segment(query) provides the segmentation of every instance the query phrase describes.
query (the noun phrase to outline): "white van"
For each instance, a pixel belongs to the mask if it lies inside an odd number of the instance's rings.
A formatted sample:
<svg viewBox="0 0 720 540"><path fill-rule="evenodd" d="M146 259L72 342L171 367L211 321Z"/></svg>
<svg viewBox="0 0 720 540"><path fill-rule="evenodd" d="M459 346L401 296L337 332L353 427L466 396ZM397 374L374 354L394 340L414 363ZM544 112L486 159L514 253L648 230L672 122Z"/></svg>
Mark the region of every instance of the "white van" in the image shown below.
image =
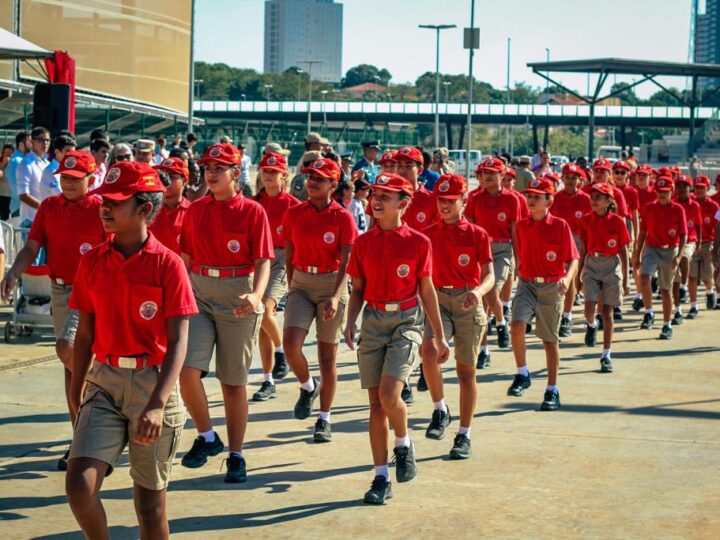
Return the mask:
<svg viewBox="0 0 720 540"><path fill-rule="evenodd" d="M463 149L454 149L449 151L449 160L455 163L455 169L456 173L464 175L466 170L466 158L467 150ZM482 153L478 150L470 150L470 172L472 176L475 170L482 160Z"/></svg>
<svg viewBox="0 0 720 540"><path fill-rule="evenodd" d="M618 146L610 145L603 145L598 148L597 154L596 158L604 158L613 161L613 162L621 159L622 151L622 147ZM640 152L640 147L633 147L632 151L637 157Z"/></svg>

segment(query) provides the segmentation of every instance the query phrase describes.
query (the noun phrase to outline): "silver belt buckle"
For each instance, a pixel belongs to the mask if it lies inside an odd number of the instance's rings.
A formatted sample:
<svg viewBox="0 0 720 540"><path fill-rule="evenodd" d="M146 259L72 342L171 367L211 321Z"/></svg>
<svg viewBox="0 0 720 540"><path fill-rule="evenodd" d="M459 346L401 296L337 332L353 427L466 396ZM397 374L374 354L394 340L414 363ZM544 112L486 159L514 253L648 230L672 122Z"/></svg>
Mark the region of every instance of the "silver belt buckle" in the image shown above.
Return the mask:
<svg viewBox="0 0 720 540"><path fill-rule="evenodd" d="M65 285L64 280L60 278L56 278L55 281L56 284L59 285L63 286Z"/></svg>
<svg viewBox="0 0 720 540"><path fill-rule="evenodd" d="M210 268L208 269L207 270L207 275L210 277L216 277L214 278L220 277L220 270L215 268Z"/></svg>
<svg viewBox="0 0 720 540"><path fill-rule="evenodd" d="M318 267L314 266L309 266L311 267L307 267L307 269L308 273L315 274L319 273L318 272Z"/></svg>
<svg viewBox="0 0 720 540"><path fill-rule="evenodd" d="M536 277L536 282L539 283L545 283L546 281L547 280L543 277L538 277L537 279Z"/></svg>
<svg viewBox="0 0 720 540"><path fill-rule="evenodd" d="M389 304L385 304L385 311L388 312L395 312L399 311L400 305L399 303L393 303Z"/></svg>
<svg viewBox="0 0 720 540"><path fill-rule="evenodd" d="M137 358L131 357L118 357L118 367L125 369L135 369L137 366Z"/></svg>

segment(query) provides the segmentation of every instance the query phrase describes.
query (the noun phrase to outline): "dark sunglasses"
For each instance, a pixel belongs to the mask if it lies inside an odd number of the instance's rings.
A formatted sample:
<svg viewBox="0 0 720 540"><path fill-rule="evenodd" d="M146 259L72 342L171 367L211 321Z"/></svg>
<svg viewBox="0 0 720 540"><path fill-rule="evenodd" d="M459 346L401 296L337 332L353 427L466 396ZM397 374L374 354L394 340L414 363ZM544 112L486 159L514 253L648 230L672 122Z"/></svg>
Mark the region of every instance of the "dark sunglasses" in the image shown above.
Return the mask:
<svg viewBox="0 0 720 540"><path fill-rule="evenodd" d="M121 155L116 155L115 158L116 161L128 161L132 159L132 154L123 154Z"/></svg>
<svg viewBox="0 0 720 540"><path fill-rule="evenodd" d="M48 138L34 138L31 140L38 142L46 143L50 143L52 139Z"/></svg>
<svg viewBox="0 0 720 540"><path fill-rule="evenodd" d="M620 175L626 175L627 173L627 171L623 169L617 169L613 171L613 174Z"/></svg>

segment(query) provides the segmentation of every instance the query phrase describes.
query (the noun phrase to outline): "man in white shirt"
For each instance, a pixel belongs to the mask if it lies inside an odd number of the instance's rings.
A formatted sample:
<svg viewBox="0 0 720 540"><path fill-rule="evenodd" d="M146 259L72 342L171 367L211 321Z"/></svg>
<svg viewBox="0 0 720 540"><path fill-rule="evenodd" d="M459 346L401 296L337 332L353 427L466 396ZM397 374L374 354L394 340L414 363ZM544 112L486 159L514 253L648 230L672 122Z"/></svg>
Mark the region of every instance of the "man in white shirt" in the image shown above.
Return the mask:
<svg viewBox="0 0 720 540"><path fill-rule="evenodd" d="M156 139L157 147L158 151L154 157L154 164L159 165L165 160L169 157L169 152L166 148L167 141L165 135L159 135Z"/></svg>
<svg viewBox="0 0 720 540"><path fill-rule="evenodd" d="M49 149L51 140L49 131L43 127L35 127L31 133L31 150L18 166L16 173L17 190L20 201L20 228L27 228L31 226L41 202L41 180L43 172L50 162L44 157Z"/></svg>
<svg viewBox="0 0 720 540"><path fill-rule="evenodd" d="M90 191L99 188L103 181L107 170L107 162L109 153L111 148L110 143L107 139L100 139L92 140L90 147L90 152L94 159L96 164L96 171L92 185L89 186Z"/></svg>
<svg viewBox="0 0 720 540"><path fill-rule="evenodd" d="M76 146L75 140L68 135L61 134L55 137L52 144L53 158L49 165L45 168L42 174L40 190L41 196L41 201L53 195L61 194L60 179L56 172L62 159L67 151L75 150Z"/></svg>
<svg viewBox="0 0 720 540"><path fill-rule="evenodd" d="M240 170L240 174L239 181L249 185L250 179L249 173L250 171L251 161L250 157L245 154L245 145L239 143L238 148L240 151L241 157Z"/></svg>

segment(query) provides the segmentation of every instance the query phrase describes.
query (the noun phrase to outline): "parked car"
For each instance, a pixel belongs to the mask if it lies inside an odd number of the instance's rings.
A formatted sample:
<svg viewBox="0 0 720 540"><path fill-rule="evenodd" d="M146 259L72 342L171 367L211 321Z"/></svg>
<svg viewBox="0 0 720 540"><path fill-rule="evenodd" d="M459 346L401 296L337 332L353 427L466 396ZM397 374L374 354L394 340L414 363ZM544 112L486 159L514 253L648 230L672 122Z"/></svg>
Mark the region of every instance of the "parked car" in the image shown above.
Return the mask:
<svg viewBox="0 0 720 540"><path fill-rule="evenodd" d="M449 151L449 160L455 162L455 171L459 174L465 174L466 168L466 160L467 150L463 149L454 149ZM482 153L478 150L470 150L470 173L473 174L475 170L482 160Z"/></svg>

